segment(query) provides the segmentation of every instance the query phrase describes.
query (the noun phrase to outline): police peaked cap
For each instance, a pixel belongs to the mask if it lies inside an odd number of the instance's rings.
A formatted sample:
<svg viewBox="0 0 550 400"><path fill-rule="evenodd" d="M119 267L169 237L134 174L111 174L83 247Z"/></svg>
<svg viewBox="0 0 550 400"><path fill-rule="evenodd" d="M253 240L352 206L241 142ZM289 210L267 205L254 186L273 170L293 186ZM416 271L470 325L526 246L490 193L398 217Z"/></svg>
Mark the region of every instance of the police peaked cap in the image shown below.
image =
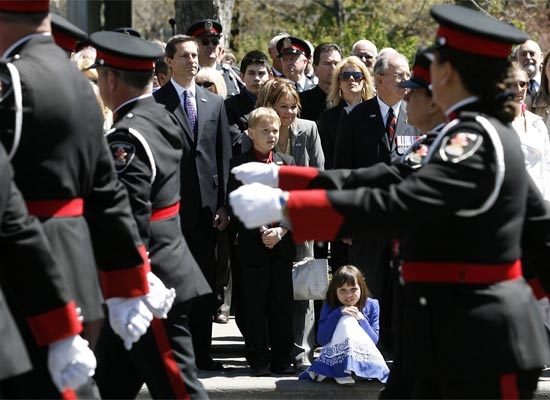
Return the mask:
<svg viewBox="0 0 550 400"><path fill-rule="evenodd" d="M448 5L436 5L431 8L431 15L439 24L434 48L447 47L468 53L495 58L508 58L513 45L525 42L529 38L525 33L508 23L501 21L477 11L465 7L446 4Z"/></svg>
<svg viewBox="0 0 550 400"><path fill-rule="evenodd" d="M430 67L431 61L426 52L426 48L418 50L415 56L413 68L412 72L412 76L409 80L405 81L399 83L398 86L402 88L420 88L422 87L428 89L431 83L430 71Z"/></svg>
<svg viewBox="0 0 550 400"><path fill-rule="evenodd" d="M308 43L300 38L291 36L281 38L276 45L279 57L285 54L303 54L308 60L311 56L311 49Z"/></svg>
<svg viewBox="0 0 550 400"><path fill-rule="evenodd" d="M59 15L51 12L51 20L52 34L57 45L69 52L75 51L76 47L79 42L85 42L89 39L87 33Z"/></svg>
<svg viewBox="0 0 550 400"><path fill-rule="evenodd" d="M94 64L91 68L103 66L132 71L153 71L155 66L155 61L163 55L163 51L158 45L137 37L110 31L100 31L90 35L90 41L96 49L96 60Z"/></svg>
<svg viewBox="0 0 550 400"><path fill-rule="evenodd" d="M189 36L197 37L200 36L220 36L222 32L222 26L219 22L209 19L201 20L193 23L187 30L186 33Z"/></svg>

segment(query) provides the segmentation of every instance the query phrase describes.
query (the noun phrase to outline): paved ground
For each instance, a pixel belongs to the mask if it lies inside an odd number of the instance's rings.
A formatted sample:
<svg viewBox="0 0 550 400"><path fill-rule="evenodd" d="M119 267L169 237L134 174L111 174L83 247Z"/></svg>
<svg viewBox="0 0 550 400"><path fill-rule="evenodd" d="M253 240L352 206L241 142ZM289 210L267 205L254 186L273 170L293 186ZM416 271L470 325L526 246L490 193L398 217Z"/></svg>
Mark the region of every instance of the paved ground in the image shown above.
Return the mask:
<svg viewBox="0 0 550 400"><path fill-rule="evenodd" d="M242 338L232 318L228 324L214 324L213 333L213 354L215 359L223 363L226 369L222 372L199 371L199 377L212 400L219 399L259 400L276 399L280 400L293 399L343 400L354 399L377 399L379 391L384 386L376 381L361 381L352 386L341 386L332 381L317 383L299 380L297 376L284 376L254 377L244 358L239 357L243 344ZM539 389L536 395L536 399L550 399L550 380L539 382ZM140 393L139 399L151 399L145 386Z"/></svg>

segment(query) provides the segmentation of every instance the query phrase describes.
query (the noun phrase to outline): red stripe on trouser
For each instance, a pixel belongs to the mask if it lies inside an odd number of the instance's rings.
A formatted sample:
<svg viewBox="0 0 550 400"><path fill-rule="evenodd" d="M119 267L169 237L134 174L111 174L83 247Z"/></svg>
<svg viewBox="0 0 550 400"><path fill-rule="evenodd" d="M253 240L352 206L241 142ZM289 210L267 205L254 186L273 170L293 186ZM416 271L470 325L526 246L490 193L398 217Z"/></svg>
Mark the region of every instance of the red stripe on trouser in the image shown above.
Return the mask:
<svg viewBox="0 0 550 400"><path fill-rule="evenodd" d="M503 399L510 400L519 399L519 393L517 379L517 373L511 373L509 374L501 374L500 378L501 398Z"/></svg>
<svg viewBox="0 0 550 400"><path fill-rule="evenodd" d="M78 398L75 391L74 390L66 389L61 393L63 400L77 400Z"/></svg>
<svg viewBox="0 0 550 400"><path fill-rule="evenodd" d="M152 322L151 327L155 336L159 352L174 393L177 399L183 399L187 400L190 399L185 383L180 372L168 339L163 323L160 319L154 318Z"/></svg>

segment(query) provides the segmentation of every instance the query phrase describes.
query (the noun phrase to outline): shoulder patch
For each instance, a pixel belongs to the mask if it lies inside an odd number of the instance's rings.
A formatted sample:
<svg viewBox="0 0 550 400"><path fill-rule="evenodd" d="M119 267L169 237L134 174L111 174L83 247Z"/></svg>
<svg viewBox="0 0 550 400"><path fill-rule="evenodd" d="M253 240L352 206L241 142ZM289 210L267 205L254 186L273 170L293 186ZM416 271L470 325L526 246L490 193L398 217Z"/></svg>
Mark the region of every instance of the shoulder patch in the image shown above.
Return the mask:
<svg viewBox="0 0 550 400"><path fill-rule="evenodd" d="M469 158L479 149L483 142L483 137L479 134L471 132L462 132L458 131L444 137L443 138L439 149L439 153L443 161L446 161L454 163L458 163Z"/></svg>
<svg viewBox="0 0 550 400"><path fill-rule="evenodd" d="M130 164L134 158L136 154L136 149L134 145L126 142L117 141L109 144L110 149L113 157L115 168L117 173L123 172Z"/></svg>

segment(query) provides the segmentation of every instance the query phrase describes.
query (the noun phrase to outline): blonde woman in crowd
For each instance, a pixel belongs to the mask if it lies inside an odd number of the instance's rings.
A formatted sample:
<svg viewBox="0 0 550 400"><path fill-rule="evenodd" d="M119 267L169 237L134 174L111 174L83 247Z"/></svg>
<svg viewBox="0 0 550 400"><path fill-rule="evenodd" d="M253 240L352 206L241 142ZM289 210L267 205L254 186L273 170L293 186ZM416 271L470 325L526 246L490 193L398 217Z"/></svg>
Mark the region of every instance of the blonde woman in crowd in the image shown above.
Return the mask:
<svg viewBox="0 0 550 400"><path fill-rule="evenodd" d="M352 107L364 101L373 97L375 93L373 78L366 66L358 57L352 56L343 59L337 66L332 77L332 83L327 98L327 109L320 116L317 124L325 158L325 165L327 169L333 168L334 150L335 142L342 110L345 107Z"/></svg>
<svg viewBox="0 0 550 400"><path fill-rule="evenodd" d="M200 86L213 93L217 94L221 96L225 99L227 95L227 89L223 77L219 71L214 68L208 67L202 67L197 73L195 77L195 83Z"/></svg>

